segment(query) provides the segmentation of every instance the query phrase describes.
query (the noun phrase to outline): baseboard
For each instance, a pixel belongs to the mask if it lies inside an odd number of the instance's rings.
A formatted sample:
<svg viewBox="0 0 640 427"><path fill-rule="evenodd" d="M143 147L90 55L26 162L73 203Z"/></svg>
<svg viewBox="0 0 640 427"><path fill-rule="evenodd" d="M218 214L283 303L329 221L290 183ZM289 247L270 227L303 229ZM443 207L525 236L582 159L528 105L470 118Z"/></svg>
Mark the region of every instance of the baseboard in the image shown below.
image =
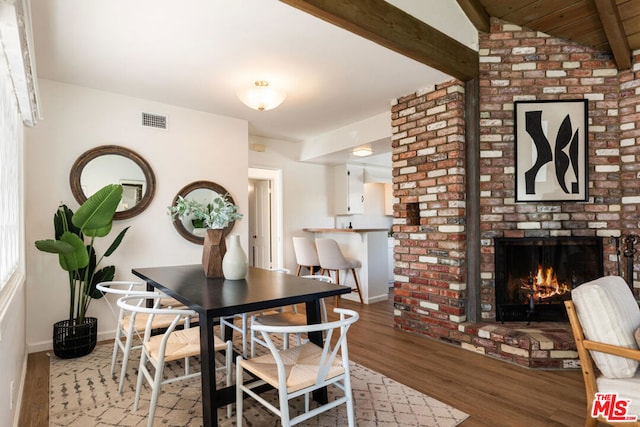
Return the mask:
<svg viewBox="0 0 640 427"><path fill-rule="evenodd" d="M385 294L370 298L367 299L367 303L370 304L386 301L388 300L388 294Z"/></svg>
<svg viewBox="0 0 640 427"><path fill-rule="evenodd" d="M14 414L13 427L19 427L20 418L21 412L21 408L23 399L22 398L25 386L27 372L28 352L24 352L24 357L21 376L19 384L19 389L17 393L15 403L14 410L15 410Z"/></svg>
<svg viewBox="0 0 640 427"><path fill-rule="evenodd" d="M388 294L382 294L384 295L380 295L373 297L367 298L363 298L363 302L366 304L372 304L380 302L385 301L388 299ZM341 298L356 302L361 302L357 293L352 293L350 294L341 295Z"/></svg>
<svg viewBox="0 0 640 427"><path fill-rule="evenodd" d="M44 351L53 351L53 341L51 340L42 341L28 344L28 353L34 353ZM113 340L115 336L115 329L110 331L106 331L98 332L97 337L97 342L108 340Z"/></svg>

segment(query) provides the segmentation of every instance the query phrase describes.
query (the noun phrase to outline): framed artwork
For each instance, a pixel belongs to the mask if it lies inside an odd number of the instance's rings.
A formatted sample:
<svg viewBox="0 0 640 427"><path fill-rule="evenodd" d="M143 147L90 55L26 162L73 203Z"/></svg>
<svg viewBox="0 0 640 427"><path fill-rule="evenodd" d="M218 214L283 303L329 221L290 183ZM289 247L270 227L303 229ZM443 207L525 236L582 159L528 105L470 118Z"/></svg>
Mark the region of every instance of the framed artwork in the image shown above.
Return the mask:
<svg viewBox="0 0 640 427"><path fill-rule="evenodd" d="M588 201L588 137L587 100L573 100L543 101L515 101L514 106L515 128L515 148L516 202L557 201Z"/></svg>

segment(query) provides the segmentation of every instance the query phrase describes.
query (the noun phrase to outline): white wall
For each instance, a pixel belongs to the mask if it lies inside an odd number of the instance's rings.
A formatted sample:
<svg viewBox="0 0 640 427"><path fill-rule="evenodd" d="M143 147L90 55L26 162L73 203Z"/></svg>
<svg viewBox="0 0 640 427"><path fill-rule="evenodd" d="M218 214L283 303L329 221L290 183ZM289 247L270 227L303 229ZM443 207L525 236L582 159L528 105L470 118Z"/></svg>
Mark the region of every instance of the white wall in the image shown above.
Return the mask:
<svg viewBox="0 0 640 427"><path fill-rule="evenodd" d="M354 227L369 228L387 228L391 226L392 218L384 215L384 186L380 184L365 184L365 198L364 215L334 216L333 207L333 195L334 177L333 166L328 166L298 161L302 144L251 136L249 141L253 144L262 144L265 148L264 152L249 151L249 167L279 170L283 173L283 217L284 267L294 272L297 266L291 238L295 235L304 234L302 228L331 228L352 221Z"/></svg>
<svg viewBox="0 0 640 427"><path fill-rule="evenodd" d="M301 144L252 136L250 140L252 144L262 144L266 147L264 152L249 151L249 167L267 169L282 170L283 180L283 227L284 259L283 266L294 272L297 266L292 245L292 236L301 234L303 228L314 227L333 227L334 219L328 203L328 196L333 186L333 171L322 165L298 162Z"/></svg>
<svg viewBox="0 0 640 427"><path fill-rule="evenodd" d="M118 250L104 261L117 267L116 278L121 280L136 279L130 269L138 267L200 263L202 246L186 241L175 231L166 212L176 193L185 185L197 180L209 180L224 186L232 195L242 213L247 213L248 125L246 121L219 116L111 93L93 90L46 80L39 80L44 119L37 127L26 131L26 161L25 194L26 198L27 326L27 341L30 352L51 348L52 324L67 317L69 293L66 274L59 266L56 256L36 251L34 240L53 237L52 217L59 203L63 202L75 210L78 205L73 198L69 184L70 168L78 156L87 150L104 144L117 144L134 150L149 162L155 173L157 184L155 197L149 207L138 216L128 220L116 221L111 235L98 242L101 254L121 229L131 226ZM103 301L93 301L88 314L99 317L99 339L109 337L109 333L114 329L110 311ZM168 115L168 131L141 127L141 112ZM243 247L247 247L247 220L238 220L232 233L241 235Z"/></svg>
<svg viewBox="0 0 640 427"><path fill-rule="evenodd" d="M384 196L382 185L365 185L365 215L336 218L332 212L333 172L331 167L299 161L302 144L251 136L250 143L265 145L265 152L249 151L248 125L246 121L219 116L111 93L94 90L47 80L39 80L44 120L26 133L26 185L27 308L27 342L30 352L51 348L51 329L54 322L67 318L68 290L66 275L59 267L56 256L36 251L33 241L53 237L52 217L59 203L63 202L73 209L78 208L69 186L69 173L75 159L88 149L107 144L121 145L137 152L149 162L156 176L157 186L155 197L147 210L135 218L115 222L112 234L98 243L102 252L122 228L131 226L120 248L103 264L117 266L116 279L138 279L131 274L131 268L164 265L174 265L200 262L202 247L186 241L175 231L166 212L177 191L187 184L197 180L208 180L216 182L228 189L244 214L248 213L248 182L247 171L249 167L279 170L283 172L284 252L284 266L295 272L296 264L290 238L308 227L335 227L338 221L352 220L354 227L388 228L392 218L383 216ZM112 315L104 301L93 301L88 314L99 318L99 339L110 338L113 327ZM140 118L142 111L168 116L168 131L141 127ZM239 220L232 233L241 235L243 248L248 248L248 221Z"/></svg>

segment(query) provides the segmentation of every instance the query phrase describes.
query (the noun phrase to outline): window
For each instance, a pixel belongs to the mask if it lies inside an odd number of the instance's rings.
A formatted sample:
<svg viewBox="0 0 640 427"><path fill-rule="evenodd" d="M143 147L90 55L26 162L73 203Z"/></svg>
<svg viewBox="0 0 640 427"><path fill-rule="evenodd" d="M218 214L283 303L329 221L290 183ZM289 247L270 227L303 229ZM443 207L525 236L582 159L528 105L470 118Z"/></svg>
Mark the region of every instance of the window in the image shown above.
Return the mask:
<svg viewBox="0 0 640 427"><path fill-rule="evenodd" d="M0 192L0 289L5 285L18 266L19 259L20 219L19 189L20 139L21 123L16 98L14 94L12 82L4 55L0 55L0 188L3 188Z"/></svg>

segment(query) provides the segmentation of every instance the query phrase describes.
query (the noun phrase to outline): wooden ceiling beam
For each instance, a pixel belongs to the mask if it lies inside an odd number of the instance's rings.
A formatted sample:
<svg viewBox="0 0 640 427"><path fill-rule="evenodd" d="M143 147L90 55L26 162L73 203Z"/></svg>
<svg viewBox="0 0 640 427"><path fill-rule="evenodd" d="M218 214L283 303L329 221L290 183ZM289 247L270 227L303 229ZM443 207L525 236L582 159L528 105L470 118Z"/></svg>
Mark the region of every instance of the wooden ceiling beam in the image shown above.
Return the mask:
<svg viewBox="0 0 640 427"><path fill-rule="evenodd" d="M479 0L457 0L458 5L459 5L465 14L478 31L482 31L487 33L490 32L490 16L484 7Z"/></svg>
<svg viewBox="0 0 640 427"><path fill-rule="evenodd" d="M470 48L383 0L360 0L356 2L349 0L279 0L285 3L392 50L461 80L468 81L478 77L478 53Z"/></svg>
<svg viewBox="0 0 640 427"><path fill-rule="evenodd" d="M616 63L619 70L629 69L631 66L631 50L628 41L615 0L595 0L596 7L605 33L612 51Z"/></svg>

